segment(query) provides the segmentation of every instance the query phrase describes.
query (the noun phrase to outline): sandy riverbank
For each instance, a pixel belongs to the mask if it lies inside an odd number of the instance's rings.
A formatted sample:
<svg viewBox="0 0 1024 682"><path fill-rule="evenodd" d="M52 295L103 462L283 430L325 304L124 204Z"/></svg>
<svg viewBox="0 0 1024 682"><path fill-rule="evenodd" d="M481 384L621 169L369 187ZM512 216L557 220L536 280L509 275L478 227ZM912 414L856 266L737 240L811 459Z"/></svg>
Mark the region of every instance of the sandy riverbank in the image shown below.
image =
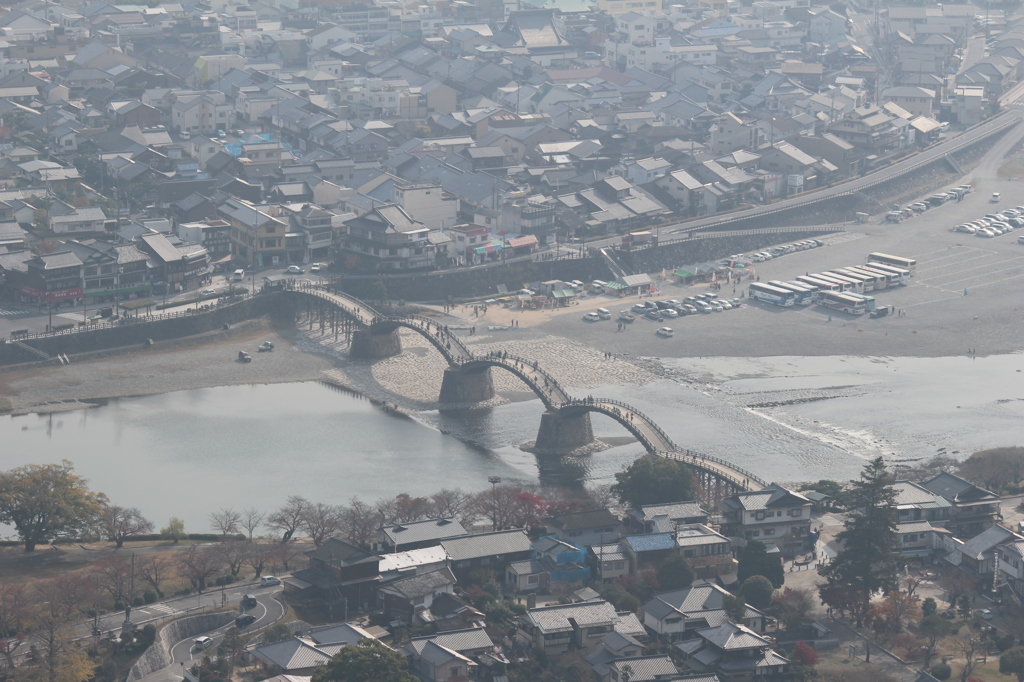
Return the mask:
<svg viewBox="0 0 1024 682"><path fill-rule="evenodd" d="M239 325L228 334L218 334L162 344L152 349L126 353L117 353L94 359L73 359L70 365L0 368L0 395L10 399L13 414L65 411L90 407L112 398L153 394L208 387L258 383L276 383L319 379L334 364L328 355L300 351L294 344L301 338L295 330L275 328L266 318ZM239 349L247 349L253 352L253 362L245 364L234 361ZM273 341L277 348L271 353L255 353L255 346L265 340Z"/></svg>

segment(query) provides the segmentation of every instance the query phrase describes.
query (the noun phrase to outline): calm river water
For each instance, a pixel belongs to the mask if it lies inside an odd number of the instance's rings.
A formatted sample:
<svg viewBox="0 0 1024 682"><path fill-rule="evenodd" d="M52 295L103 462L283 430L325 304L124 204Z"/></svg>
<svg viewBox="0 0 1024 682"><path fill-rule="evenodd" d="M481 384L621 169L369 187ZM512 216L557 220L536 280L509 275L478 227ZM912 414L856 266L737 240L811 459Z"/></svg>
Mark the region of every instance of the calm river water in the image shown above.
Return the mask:
<svg viewBox="0 0 1024 682"><path fill-rule="evenodd" d="M193 532L208 530L207 514L220 507L273 509L293 494L337 505L356 495L368 502L405 492L420 496L455 485L469 491L486 489L488 476L554 484L605 483L644 450L634 441L580 458L540 459L518 448L535 437L543 407L539 400L509 403L490 410L458 413L423 412L411 418L386 412L361 397L318 382L210 388L111 401L102 407L72 412L0 418L0 468L70 459L95 490L106 492L115 504L138 507L159 526L178 515ZM793 481L852 478L866 460L883 453L893 463L908 462L943 452L963 457L980 448L1019 444L1024 434L1024 354L979 358L711 358L664 361L670 377L648 385L592 387L586 393L620 398L650 415L680 445L732 460L768 480ZM626 431L607 417L592 416L595 436L621 439Z"/></svg>

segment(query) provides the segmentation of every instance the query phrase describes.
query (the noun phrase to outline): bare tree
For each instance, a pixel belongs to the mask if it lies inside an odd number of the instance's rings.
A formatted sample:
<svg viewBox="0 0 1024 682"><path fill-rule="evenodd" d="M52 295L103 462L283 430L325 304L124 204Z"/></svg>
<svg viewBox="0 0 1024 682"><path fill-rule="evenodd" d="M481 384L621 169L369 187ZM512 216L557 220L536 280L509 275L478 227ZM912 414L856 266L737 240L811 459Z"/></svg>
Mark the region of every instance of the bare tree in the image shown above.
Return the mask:
<svg viewBox="0 0 1024 682"><path fill-rule="evenodd" d="M247 531L249 542L252 542L254 531L261 526L265 517L265 513L253 507L243 510L241 514L241 526Z"/></svg>
<svg viewBox="0 0 1024 682"><path fill-rule="evenodd" d="M169 580L174 570L174 563L168 555L151 554L140 557L136 565L136 571L140 578L153 589L161 599L165 596L162 590L162 584Z"/></svg>
<svg viewBox="0 0 1024 682"><path fill-rule="evenodd" d="M69 682L90 678L96 664L91 662L84 651L75 646L69 628L81 616L81 610L85 605L95 603L95 586L89 576L71 573L65 573L48 580L38 582L34 586L34 602L36 609L34 620L33 637L39 658L40 671L47 682Z"/></svg>
<svg viewBox="0 0 1024 682"><path fill-rule="evenodd" d="M249 547L249 543L234 541L229 541L218 544L206 551L216 554L219 559L222 566L226 567L232 577L237 577L246 561Z"/></svg>
<svg viewBox="0 0 1024 682"><path fill-rule="evenodd" d="M0 638L0 651L8 668L14 669L15 665L15 658L17 651L27 639L26 630L31 626L32 598L24 583L0 583Z"/></svg>
<svg viewBox="0 0 1024 682"><path fill-rule="evenodd" d="M603 508L616 507L619 503L618 498L612 493L610 484L598 484L586 488L587 496L596 508Z"/></svg>
<svg viewBox="0 0 1024 682"><path fill-rule="evenodd" d="M115 602L123 602L129 597L128 592L131 579L131 561L127 558L118 556L104 559L98 562L93 566L92 571L97 587L108 592Z"/></svg>
<svg viewBox="0 0 1024 682"><path fill-rule="evenodd" d="M330 505L323 503L315 503L308 506L302 520L302 529L312 540L316 547L320 547L327 538L341 531L344 524L344 508L340 506Z"/></svg>
<svg viewBox="0 0 1024 682"><path fill-rule="evenodd" d="M294 559L301 556L305 553L307 546L296 543L278 543L272 554L272 560L274 563L279 562L285 571L291 570L290 565Z"/></svg>
<svg viewBox="0 0 1024 682"><path fill-rule="evenodd" d="M254 570L256 579L261 577L264 569L274 558L277 547L268 543L256 541L247 545L247 551L245 557L246 564Z"/></svg>
<svg viewBox="0 0 1024 682"><path fill-rule="evenodd" d="M154 532L154 524L143 516L139 509L133 507L129 508L112 505L102 507L100 518L101 527L107 539L116 543L116 548L121 548L126 539Z"/></svg>
<svg viewBox="0 0 1024 682"><path fill-rule="evenodd" d="M356 497L352 497L348 506L343 509L343 529L345 536L350 543L362 547L367 547L371 546L380 527L380 517L375 508L364 503Z"/></svg>
<svg viewBox="0 0 1024 682"><path fill-rule="evenodd" d="M979 654L985 651L985 647L979 638L968 634L965 636L960 636L956 637L953 643L954 648L964 659L964 663L961 672L961 682L967 682L973 672L981 662L977 659Z"/></svg>
<svg viewBox="0 0 1024 682"><path fill-rule="evenodd" d="M221 571L224 565L220 554L198 545L193 544L188 551L179 555L178 560L179 571L182 576L190 581L193 589L204 590L206 586L206 580Z"/></svg>
<svg viewBox="0 0 1024 682"><path fill-rule="evenodd" d="M224 538L229 534L235 534L239 532L239 525L242 519L242 515L231 508L222 508L217 511L213 512L209 516L210 522L213 529L219 532Z"/></svg>
<svg viewBox="0 0 1024 682"><path fill-rule="evenodd" d="M431 515L444 518L456 518L462 523L469 512L472 495L458 488L440 490L431 496Z"/></svg>
<svg viewBox="0 0 1024 682"><path fill-rule="evenodd" d="M290 496L285 505L268 516L266 525L269 529L279 531L282 535L282 542L286 543L293 537L294 533L302 527L304 514L311 503L302 496Z"/></svg>

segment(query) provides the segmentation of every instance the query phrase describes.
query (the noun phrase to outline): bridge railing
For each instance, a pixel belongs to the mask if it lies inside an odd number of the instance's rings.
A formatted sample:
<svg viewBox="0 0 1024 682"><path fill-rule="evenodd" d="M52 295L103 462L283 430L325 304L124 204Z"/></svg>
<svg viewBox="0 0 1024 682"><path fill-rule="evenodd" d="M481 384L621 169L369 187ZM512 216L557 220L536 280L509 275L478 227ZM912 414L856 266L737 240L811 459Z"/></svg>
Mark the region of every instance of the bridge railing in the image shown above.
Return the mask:
<svg viewBox="0 0 1024 682"><path fill-rule="evenodd" d="M769 485L766 481L745 469L733 463L711 455L687 449L677 449L672 455L678 459L687 459L692 461L703 460L714 462L735 472L742 475L743 477L759 484L763 487Z"/></svg>
<svg viewBox="0 0 1024 682"><path fill-rule="evenodd" d="M482 356L474 356L473 360L488 360L505 364L513 364L518 363L544 377L547 383L543 386L538 385L538 389L545 393L551 406L557 408L571 399L569 395L562 387L556 379L534 361L518 356L498 351L494 351Z"/></svg>
<svg viewBox="0 0 1024 682"><path fill-rule="evenodd" d="M611 404L627 409L642 419L663 441L667 445L673 449L678 450L672 439L649 417L634 407L618 400L602 398L595 398L593 402L599 402Z"/></svg>

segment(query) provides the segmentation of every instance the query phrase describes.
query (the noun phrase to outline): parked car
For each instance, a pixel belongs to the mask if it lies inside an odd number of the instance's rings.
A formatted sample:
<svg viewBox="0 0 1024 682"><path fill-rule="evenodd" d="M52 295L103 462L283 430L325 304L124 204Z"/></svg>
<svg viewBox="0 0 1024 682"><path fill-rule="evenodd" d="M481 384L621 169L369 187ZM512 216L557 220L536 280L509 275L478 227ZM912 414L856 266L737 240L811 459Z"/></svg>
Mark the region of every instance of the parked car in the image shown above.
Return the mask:
<svg viewBox="0 0 1024 682"><path fill-rule="evenodd" d="M275 586L281 584L281 580L274 576L262 576L260 582L261 586Z"/></svg>
<svg viewBox="0 0 1024 682"><path fill-rule="evenodd" d="M635 320L635 316L628 311L621 311L618 316L618 320L627 323L631 323Z"/></svg>
<svg viewBox="0 0 1024 682"><path fill-rule="evenodd" d="M723 312L725 309L721 303L717 301L713 301L709 304L713 312Z"/></svg>
<svg viewBox="0 0 1024 682"><path fill-rule="evenodd" d="M602 320L609 320L613 317L610 311L604 308L599 308L595 311Z"/></svg>
<svg viewBox="0 0 1024 682"><path fill-rule="evenodd" d="M216 291L213 289L208 289L210 288L206 289L205 289L200 292L202 296L211 296L216 294Z"/></svg>
<svg viewBox="0 0 1024 682"><path fill-rule="evenodd" d="M976 237L993 238L996 236L995 232L991 231L988 227L984 229L980 230L976 233Z"/></svg>
<svg viewBox="0 0 1024 682"><path fill-rule="evenodd" d="M662 316L660 311L656 310L649 310L645 315L646 318L655 321L662 321Z"/></svg>
<svg viewBox="0 0 1024 682"><path fill-rule="evenodd" d="M668 318L675 318L679 316L679 314L677 310L673 308L669 308L661 311L660 313L663 317Z"/></svg>
<svg viewBox="0 0 1024 682"><path fill-rule="evenodd" d="M727 300L724 300L720 301L716 301L716 304L721 306L724 310L728 310L732 309L732 307L731 303Z"/></svg>
<svg viewBox="0 0 1024 682"><path fill-rule="evenodd" d="M710 305L706 302L702 300L698 300L694 305L699 312L704 313L711 313L712 309Z"/></svg>
<svg viewBox="0 0 1024 682"><path fill-rule="evenodd" d="M750 260L755 263L760 263L766 261L763 255L759 253L751 254Z"/></svg>
<svg viewBox="0 0 1024 682"><path fill-rule="evenodd" d="M645 304L641 303L637 303L632 306L632 311L638 313L642 314L646 312L647 308Z"/></svg>
<svg viewBox="0 0 1024 682"><path fill-rule="evenodd" d="M970 234L974 234L977 230L977 228L969 225L960 225L955 228L955 232L960 232Z"/></svg>
<svg viewBox="0 0 1024 682"><path fill-rule="evenodd" d="M925 212L928 208L927 204L920 202L910 204L909 208L916 213L921 213Z"/></svg>
<svg viewBox="0 0 1024 682"><path fill-rule="evenodd" d="M668 327L662 327L657 330L655 334L665 337L672 337L674 334L673 329Z"/></svg>
<svg viewBox="0 0 1024 682"><path fill-rule="evenodd" d="M680 309L681 311L685 311L686 314L694 314L698 313L698 309L694 305L688 304L684 304Z"/></svg>
<svg viewBox="0 0 1024 682"><path fill-rule="evenodd" d="M999 202L1001 198L1001 194L998 192L994 192L990 197L990 202L993 203L997 203Z"/></svg>
<svg viewBox="0 0 1024 682"><path fill-rule="evenodd" d="M587 312L583 317L583 321L593 322L600 321L601 317L595 312Z"/></svg>

